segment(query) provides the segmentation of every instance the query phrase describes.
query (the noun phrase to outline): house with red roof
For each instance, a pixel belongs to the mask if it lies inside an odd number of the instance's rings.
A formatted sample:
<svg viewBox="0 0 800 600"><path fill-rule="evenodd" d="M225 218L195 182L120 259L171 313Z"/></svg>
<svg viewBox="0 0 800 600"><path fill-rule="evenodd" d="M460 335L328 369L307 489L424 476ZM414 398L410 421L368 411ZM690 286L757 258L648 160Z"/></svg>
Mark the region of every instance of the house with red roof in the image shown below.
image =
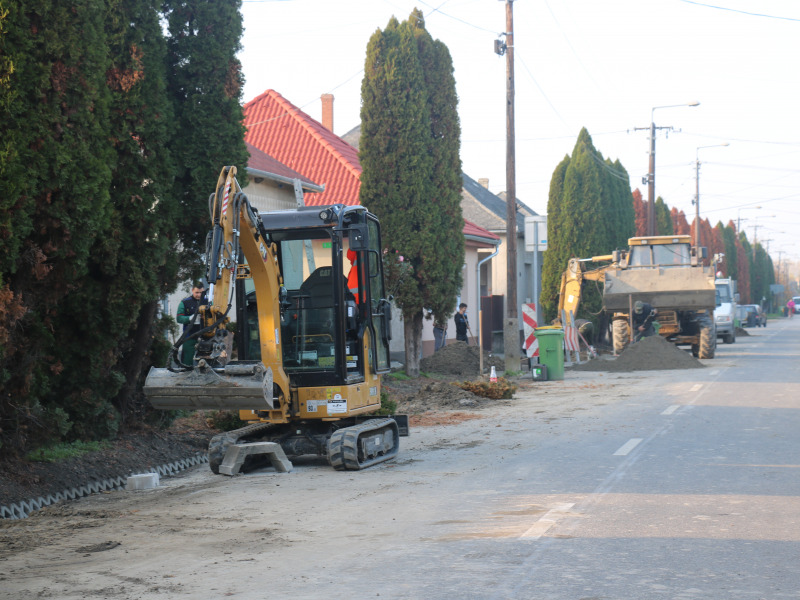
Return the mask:
<svg viewBox="0 0 800 600"><path fill-rule="evenodd" d="M304 197L304 205L317 206L339 203L349 205L359 204L360 175L362 171L356 147L333 133L333 96L327 93L322 96L322 122L315 120L273 90L268 90L244 105L245 140L251 153L248 169L251 186L257 182L253 172L262 170L276 172L277 166L262 162L270 159L288 169L308 184L317 186L313 193ZM465 219L463 231L465 240L465 263L463 275L464 285L458 301L468 303L476 323L479 297L477 267L480 259L490 255L500 242L499 236ZM402 325L396 312L393 329L392 352L400 354L404 351ZM423 355L430 355L433 351L432 321L425 320L423 334ZM449 324L449 339L455 339L455 327ZM247 193L250 200L257 190L248 186Z"/></svg>

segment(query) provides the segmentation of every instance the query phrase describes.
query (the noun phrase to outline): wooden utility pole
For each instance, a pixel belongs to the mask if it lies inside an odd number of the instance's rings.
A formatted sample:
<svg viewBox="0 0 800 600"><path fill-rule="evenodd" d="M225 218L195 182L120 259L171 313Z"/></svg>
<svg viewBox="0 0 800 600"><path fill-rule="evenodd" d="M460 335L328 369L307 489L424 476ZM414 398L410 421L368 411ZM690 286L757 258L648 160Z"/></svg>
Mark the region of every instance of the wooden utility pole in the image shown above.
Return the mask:
<svg viewBox="0 0 800 600"><path fill-rule="evenodd" d="M504 325L504 351L506 371L518 371L520 367L520 342L517 303L517 228L515 172L514 56L513 21L513 0L506 0L506 64L507 116L506 181L507 227L506 225L507 277L506 318Z"/></svg>

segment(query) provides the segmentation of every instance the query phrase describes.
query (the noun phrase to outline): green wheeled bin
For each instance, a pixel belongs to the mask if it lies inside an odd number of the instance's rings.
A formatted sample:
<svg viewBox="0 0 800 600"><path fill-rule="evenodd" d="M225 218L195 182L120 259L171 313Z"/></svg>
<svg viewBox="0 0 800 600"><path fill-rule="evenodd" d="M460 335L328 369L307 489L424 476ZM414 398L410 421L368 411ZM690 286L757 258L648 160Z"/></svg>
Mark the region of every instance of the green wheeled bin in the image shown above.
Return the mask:
<svg viewBox="0 0 800 600"><path fill-rule="evenodd" d="M564 335L564 331L562 327L556 326L546 326L535 329L535 334L539 344L539 361L547 367L547 380L564 380L564 349L563 345Z"/></svg>

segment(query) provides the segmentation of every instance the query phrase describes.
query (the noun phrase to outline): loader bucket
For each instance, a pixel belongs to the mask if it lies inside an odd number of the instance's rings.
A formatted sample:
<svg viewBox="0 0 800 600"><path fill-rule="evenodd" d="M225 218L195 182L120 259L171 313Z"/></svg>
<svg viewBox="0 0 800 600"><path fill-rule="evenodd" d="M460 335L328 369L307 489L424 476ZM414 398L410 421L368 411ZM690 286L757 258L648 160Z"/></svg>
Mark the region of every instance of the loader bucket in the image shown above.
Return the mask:
<svg viewBox="0 0 800 600"><path fill-rule="evenodd" d="M260 362L244 363L231 362L223 368L213 368L203 365L184 372L174 372L164 368L151 368L145 381L144 392L153 407L166 410L188 409L247 410L275 410L279 401L273 397L273 373Z"/></svg>
<svg viewBox="0 0 800 600"><path fill-rule="evenodd" d="M683 268L658 267L638 269L634 268L624 269L613 269L606 272L603 299L604 307L610 311L628 311L631 304L639 300L649 303L656 309L695 310L713 308L715 304L715 291L714 278L700 268Z"/></svg>

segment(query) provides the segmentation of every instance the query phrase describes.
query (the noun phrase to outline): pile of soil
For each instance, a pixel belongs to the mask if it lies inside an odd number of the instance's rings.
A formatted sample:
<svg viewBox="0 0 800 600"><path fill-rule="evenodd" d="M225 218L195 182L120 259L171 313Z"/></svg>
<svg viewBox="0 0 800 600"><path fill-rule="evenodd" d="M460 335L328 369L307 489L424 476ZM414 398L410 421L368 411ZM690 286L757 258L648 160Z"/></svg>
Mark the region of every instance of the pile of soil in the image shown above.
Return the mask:
<svg viewBox="0 0 800 600"><path fill-rule="evenodd" d="M434 373L472 379L479 377L480 368L480 355L478 346L470 345L461 341L450 342L431 356L422 359L420 363L420 371L427 373ZM504 361L484 351L483 356L484 368L487 373L492 365L498 370L504 369Z"/></svg>
<svg viewBox="0 0 800 600"><path fill-rule="evenodd" d="M661 370L702 368L706 367L688 352L667 341L660 336L655 335L630 345L615 359L605 359L595 360L573 367L574 370L585 371L595 371L626 372L642 370Z"/></svg>
<svg viewBox="0 0 800 600"><path fill-rule="evenodd" d="M738 337L750 336L749 332L745 329L741 327L736 327L735 330L735 335Z"/></svg>
<svg viewBox="0 0 800 600"><path fill-rule="evenodd" d="M398 401L398 413L414 415L429 411L445 409L474 409L497 403L498 401L478 396L449 382L429 379L423 379L412 393Z"/></svg>
<svg viewBox="0 0 800 600"><path fill-rule="evenodd" d="M70 488L78 488L89 483L146 472L161 466L189 458L198 453L205 453L210 439L217 432L201 424L194 423L189 426L180 423L168 431L151 429L122 435L103 449L56 463L31 461L21 458L5 458L0 465L0 506L7 506L25 500L56 494Z"/></svg>

